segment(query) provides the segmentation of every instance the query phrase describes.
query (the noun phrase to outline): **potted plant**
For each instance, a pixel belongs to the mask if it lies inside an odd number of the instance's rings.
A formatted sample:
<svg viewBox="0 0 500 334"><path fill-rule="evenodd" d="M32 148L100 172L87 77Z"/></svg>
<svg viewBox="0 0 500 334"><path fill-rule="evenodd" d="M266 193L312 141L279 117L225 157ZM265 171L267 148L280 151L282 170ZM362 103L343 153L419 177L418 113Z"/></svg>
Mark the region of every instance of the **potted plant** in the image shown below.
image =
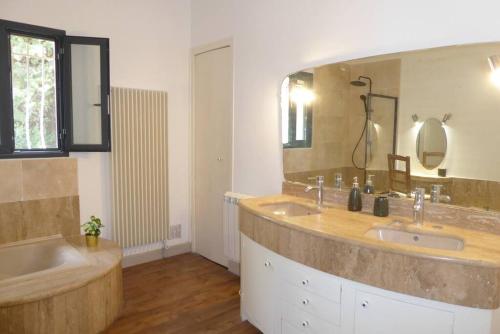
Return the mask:
<svg viewBox="0 0 500 334"><path fill-rule="evenodd" d="M87 247L96 247L98 243L98 238L101 233L101 228L105 226L102 223L100 218L93 216L91 216L89 221L83 224L82 226L85 232L86 241Z"/></svg>

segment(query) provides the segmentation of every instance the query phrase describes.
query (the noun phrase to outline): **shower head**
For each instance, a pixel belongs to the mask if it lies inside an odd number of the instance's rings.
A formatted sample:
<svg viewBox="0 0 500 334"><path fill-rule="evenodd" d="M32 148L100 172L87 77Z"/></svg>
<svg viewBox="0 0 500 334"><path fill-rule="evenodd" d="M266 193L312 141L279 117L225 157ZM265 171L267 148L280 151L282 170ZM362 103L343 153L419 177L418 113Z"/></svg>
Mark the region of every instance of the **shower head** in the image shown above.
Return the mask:
<svg viewBox="0 0 500 334"><path fill-rule="evenodd" d="M351 81L350 84L354 86L366 86L366 83L360 80L353 80L355 81Z"/></svg>
<svg viewBox="0 0 500 334"><path fill-rule="evenodd" d="M366 95L360 95L360 99L364 101L366 101L367 98Z"/></svg>
<svg viewBox="0 0 500 334"><path fill-rule="evenodd" d="M358 79L350 82L351 85L360 87L365 86L366 86L366 82L361 80L363 79L369 82L369 93L373 92L372 91L372 80L370 77L366 76L359 76Z"/></svg>

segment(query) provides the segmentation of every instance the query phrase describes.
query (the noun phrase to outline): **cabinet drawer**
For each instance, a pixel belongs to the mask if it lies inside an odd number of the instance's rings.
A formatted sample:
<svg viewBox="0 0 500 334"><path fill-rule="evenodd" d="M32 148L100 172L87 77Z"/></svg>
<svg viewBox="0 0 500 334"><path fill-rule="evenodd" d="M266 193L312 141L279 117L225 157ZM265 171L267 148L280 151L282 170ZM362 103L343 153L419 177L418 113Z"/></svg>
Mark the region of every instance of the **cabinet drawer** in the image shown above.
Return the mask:
<svg viewBox="0 0 500 334"><path fill-rule="evenodd" d="M317 334L336 334L340 333L340 327L334 325L310 314L302 311L290 304L282 301L281 306L282 334L286 334L283 330L286 326L290 326L294 329L298 329L300 333ZM283 323L286 323L284 328Z"/></svg>
<svg viewBox="0 0 500 334"><path fill-rule="evenodd" d="M291 261L287 259L282 263L282 267L280 271L281 275L281 279L287 281L293 285L306 289L309 291L335 302L340 303L341 295L341 282L333 276L322 272Z"/></svg>
<svg viewBox="0 0 500 334"><path fill-rule="evenodd" d="M282 319L281 324L281 334L302 334L302 330L299 329L295 327L288 322L286 320Z"/></svg>
<svg viewBox="0 0 500 334"><path fill-rule="evenodd" d="M355 334L421 334L425 333L440 334L452 334L454 325L454 314L444 310L426 307L361 291L357 291L356 295L355 322Z"/></svg>
<svg viewBox="0 0 500 334"><path fill-rule="evenodd" d="M302 288L297 287L287 282L281 282L279 289L279 297L302 311L309 313L335 325L340 325L341 311L340 304L320 296Z"/></svg>

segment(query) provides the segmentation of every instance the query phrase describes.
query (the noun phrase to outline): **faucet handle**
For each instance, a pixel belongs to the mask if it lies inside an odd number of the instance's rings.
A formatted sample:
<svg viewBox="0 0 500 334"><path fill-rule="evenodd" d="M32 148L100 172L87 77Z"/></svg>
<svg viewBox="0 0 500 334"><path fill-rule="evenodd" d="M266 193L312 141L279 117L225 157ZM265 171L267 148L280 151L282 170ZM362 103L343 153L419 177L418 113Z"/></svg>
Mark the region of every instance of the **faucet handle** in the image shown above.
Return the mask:
<svg viewBox="0 0 500 334"><path fill-rule="evenodd" d="M439 191L443 189L444 189L444 185L440 184L432 184L431 189L433 191Z"/></svg>
<svg viewBox="0 0 500 334"><path fill-rule="evenodd" d="M412 193L415 197L415 200L420 199L424 199L425 197L425 188L421 188L417 187Z"/></svg>
<svg viewBox="0 0 500 334"><path fill-rule="evenodd" d="M308 180L314 180L319 184L324 182L324 176L320 175L312 177L308 177Z"/></svg>

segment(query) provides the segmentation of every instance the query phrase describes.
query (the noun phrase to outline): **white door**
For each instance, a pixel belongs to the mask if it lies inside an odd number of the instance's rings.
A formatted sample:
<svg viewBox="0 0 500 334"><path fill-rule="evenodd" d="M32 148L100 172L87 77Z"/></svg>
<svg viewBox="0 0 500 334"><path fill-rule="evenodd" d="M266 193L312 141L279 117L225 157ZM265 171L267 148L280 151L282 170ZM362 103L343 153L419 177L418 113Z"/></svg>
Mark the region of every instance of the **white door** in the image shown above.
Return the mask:
<svg viewBox="0 0 500 334"><path fill-rule="evenodd" d="M232 54L231 47L224 47L195 55L194 64L194 197L195 251L208 259L227 267L227 260L224 255L223 220L223 197L225 192L231 190L232 178Z"/></svg>

